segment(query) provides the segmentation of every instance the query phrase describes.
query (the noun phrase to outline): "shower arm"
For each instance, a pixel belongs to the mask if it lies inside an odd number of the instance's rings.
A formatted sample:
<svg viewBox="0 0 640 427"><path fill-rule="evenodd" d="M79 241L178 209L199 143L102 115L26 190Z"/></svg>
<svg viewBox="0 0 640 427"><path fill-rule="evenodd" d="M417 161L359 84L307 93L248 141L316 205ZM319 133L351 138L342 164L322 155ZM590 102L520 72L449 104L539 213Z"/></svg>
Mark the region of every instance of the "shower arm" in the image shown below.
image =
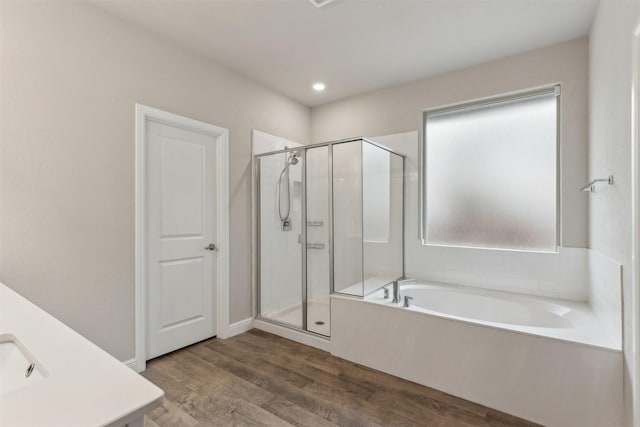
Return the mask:
<svg viewBox="0 0 640 427"><path fill-rule="evenodd" d="M587 191L591 192L595 192L595 185L596 183L605 182L609 185L613 185L613 175L608 176L610 177L604 178L597 178L593 180L581 188L580 191L587 192Z"/></svg>

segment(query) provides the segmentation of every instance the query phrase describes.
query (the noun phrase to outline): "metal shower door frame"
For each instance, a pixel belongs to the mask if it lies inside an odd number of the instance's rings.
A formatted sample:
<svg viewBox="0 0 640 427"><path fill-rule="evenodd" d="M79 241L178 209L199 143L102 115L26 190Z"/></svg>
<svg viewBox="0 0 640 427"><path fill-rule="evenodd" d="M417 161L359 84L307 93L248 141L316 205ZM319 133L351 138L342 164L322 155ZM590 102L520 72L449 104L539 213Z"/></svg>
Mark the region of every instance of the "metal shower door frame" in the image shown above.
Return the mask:
<svg viewBox="0 0 640 427"><path fill-rule="evenodd" d="M255 163L256 189L255 196L256 214L256 306L256 319L264 321L280 326L324 338L331 338L308 330L307 318L308 308L308 292L307 263L308 259L307 246L307 150L324 146L328 147L328 216L329 274L329 296L335 292L334 267L335 263L334 236L334 210L333 195L334 191L333 172L333 146L337 144L360 142L362 147L365 143L375 146L401 158L403 171L402 190L402 277L405 277L405 214L404 210L406 183L406 155L363 137L355 137L346 139L272 151L254 155ZM261 297L262 288L261 273L261 266L260 189L260 176L261 158L283 153L288 154L297 151L302 160L301 181L302 192L301 197L301 221L302 281L302 328L298 328L292 325L262 316ZM364 248L363 246L362 277L364 281ZM364 223L364 215L363 206L361 206L362 223ZM362 152L361 154L361 174L362 172Z"/></svg>

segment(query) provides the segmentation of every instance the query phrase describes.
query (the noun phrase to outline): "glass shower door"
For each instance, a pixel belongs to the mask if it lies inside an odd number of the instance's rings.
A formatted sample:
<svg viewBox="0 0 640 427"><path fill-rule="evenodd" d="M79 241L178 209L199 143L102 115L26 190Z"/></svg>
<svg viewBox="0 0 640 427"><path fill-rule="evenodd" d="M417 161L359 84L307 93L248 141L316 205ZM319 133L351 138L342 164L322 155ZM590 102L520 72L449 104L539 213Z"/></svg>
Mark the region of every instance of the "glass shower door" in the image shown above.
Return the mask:
<svg viewBox="0 0 640 427"><path fill-rule="evenodd" d="M303 328L303 308L304 303L302 257L303 227L303 184L302 176L304 159L295 152L287 152L258 157L258 201L259 247L258 251L259 261L259 317L297 328Z"/></svg>

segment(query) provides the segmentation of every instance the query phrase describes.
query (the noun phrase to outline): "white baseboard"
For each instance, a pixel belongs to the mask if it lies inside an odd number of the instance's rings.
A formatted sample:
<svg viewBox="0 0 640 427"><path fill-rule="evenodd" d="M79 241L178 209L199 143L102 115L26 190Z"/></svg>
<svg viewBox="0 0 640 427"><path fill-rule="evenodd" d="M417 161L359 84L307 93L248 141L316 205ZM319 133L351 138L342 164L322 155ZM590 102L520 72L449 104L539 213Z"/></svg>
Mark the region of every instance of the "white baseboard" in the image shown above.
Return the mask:
<svg viewBox="0 0 640 427"><path fill-rule="evenodd" d="M255 319L253 323L253 327L297 342L303 344L325 351L330 352L331 350L331 343L329 339L313 335L282 326L277 325L261 320Z"/></svg>
<svg viewBox="0 0 640 427"><path fill-rule="evenodd" d="M254 319L251 317L247 318L229 325L226 330L224 338L219 336L220 339L229 338L238 335L247 331L253 328L253 323ZM133 370L140 373L144 371L146 366L145 362L138 363L138 361L134 358L127 360L122 362Z"/></svg>
<svg viewBox="0 0 640 427"><path fill-rule="evenodd" d="M137 367L137 363L135 358L131 358L133 359L126 360L122 362L124 364L133 370L137 372L138 372Z"/></svg>
<svg viewBox="0 0 640 427"><path fill-rule="evenodd" d="M254 319L251 317L247 318L229 325L227 331L225 338L229 338L238 335L247 331L253 328Z"/></svg>
<svg viewBox="0 0 640 427"><path fill-rule="evenodd" d="M300 332L292 329L276 325L249 317L229 325L227 329L225 338L229 338L243 333L248 331L254 327L294 341L320 349L329 352L330 350L330 341L327 339ZM136 358L121 362L137 372L142 372L137 367Z"/></svg>

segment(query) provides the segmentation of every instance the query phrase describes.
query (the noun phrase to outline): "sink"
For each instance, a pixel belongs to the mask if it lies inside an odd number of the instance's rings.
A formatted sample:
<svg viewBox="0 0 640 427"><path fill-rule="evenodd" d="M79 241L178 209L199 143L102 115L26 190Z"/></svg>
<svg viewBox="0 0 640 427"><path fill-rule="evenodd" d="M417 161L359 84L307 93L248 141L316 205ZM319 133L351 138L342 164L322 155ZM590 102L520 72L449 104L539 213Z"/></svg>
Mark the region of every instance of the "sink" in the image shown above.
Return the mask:
<svg viewBox="0 0 640 427"><path fill-rule="evenodd" d="M33 385L45 379L48 374L45 370L19 340L12 334L0 334L0 395Z"/></svg>

